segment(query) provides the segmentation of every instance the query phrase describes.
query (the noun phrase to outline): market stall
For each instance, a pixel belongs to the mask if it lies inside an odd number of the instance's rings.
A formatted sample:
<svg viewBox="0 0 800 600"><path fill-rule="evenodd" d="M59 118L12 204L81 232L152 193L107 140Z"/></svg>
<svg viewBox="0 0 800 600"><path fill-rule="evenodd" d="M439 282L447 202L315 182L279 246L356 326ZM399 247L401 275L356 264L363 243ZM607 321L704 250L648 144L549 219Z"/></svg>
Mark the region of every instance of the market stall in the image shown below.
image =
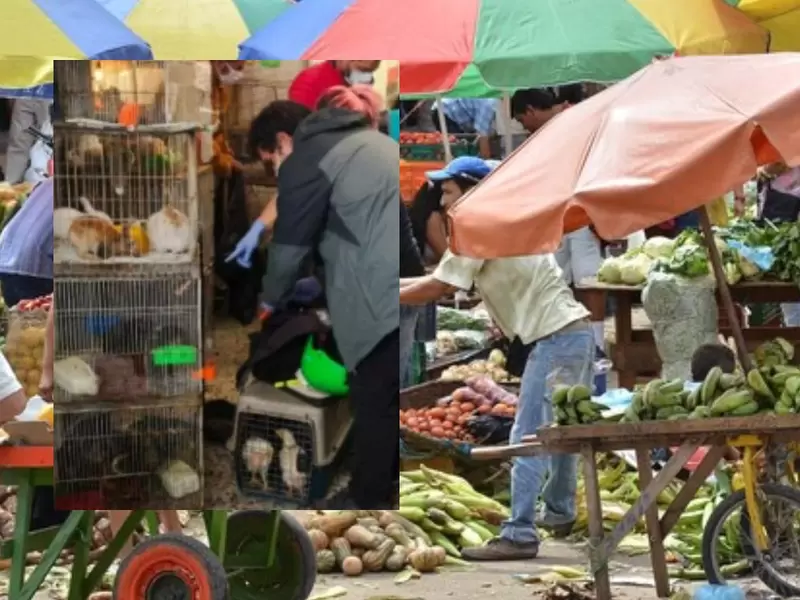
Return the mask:
<svg viewBox="0 0 800 600"><path fill-rule="evenodd" d="M578 288L585 297L607 297L613 299L615 307L614 321L615 325L615 338L610 357L618 374L620 387L632 389L641 377L654 375L661 371L661 362L651 329L635 329L632 314L635 307L641 305L642 287L603 283L593 279L582 281ZM800 286L791 283L771 281L749 281L730 286L734 301L743 305L800 302ZM760 344L778 334L795 344L800 351L800 327L750 326L743 330L748 350L752 351ZM734 333L729 325L719 330L722 335L729 337Z"/></svg>

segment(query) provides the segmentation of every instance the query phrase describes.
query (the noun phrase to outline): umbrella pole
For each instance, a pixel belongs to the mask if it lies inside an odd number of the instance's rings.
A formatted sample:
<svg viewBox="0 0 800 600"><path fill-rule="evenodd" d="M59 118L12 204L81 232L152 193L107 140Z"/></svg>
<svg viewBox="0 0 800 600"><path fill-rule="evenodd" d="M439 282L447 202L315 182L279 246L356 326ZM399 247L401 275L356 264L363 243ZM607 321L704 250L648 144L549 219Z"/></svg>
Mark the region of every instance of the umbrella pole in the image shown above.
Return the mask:
<svg viewBox="0 0 800 600"><path fill-rule="evenodd" d="M447 129L446 117L442 108L442 104L443 96L439 96L437 99L437 113L440 130L441 131L446 164L452 161L452 150L449 141L449 135Z"/></svg>
<svg viewBox="0 0 800 600"><path fill-rule="evenodd" d="M512 153L513 149L513 135L511 131L512 122L511 113L511 95L507 91L503 95L502 103L503 107L503 117L505 130L504 139L505 153L507 158Z"/></svg>
<svg viewBox="0 0 800 600"><path fill-rule="evenodd" d="M724 271L721 256L715 241L708 209L705 205L699 212L700 222L709 256L723 305L728 314L728 318L731 325L734 340L737 347L737 358L745 372L749 372L753 367L750 355L747 349L743 333L742 324L735 306Z"/></svg>

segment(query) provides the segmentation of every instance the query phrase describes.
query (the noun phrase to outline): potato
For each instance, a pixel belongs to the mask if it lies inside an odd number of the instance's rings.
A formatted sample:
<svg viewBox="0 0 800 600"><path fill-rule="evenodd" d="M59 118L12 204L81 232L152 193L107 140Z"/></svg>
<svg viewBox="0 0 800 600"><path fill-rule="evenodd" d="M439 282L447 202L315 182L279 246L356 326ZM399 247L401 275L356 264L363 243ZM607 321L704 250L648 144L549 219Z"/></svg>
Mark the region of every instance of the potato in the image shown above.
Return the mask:
<svg viewBox="0 0 800 600"><path fill-rule="evenodd" d="M21 336L21 344L30 348L34 348L43 345L44 335L44 330L42 329L30 327L23 330Z"/></svg>
<svg viewBox="0 0 800 600"><path fill-rule="evenodd" d="M30 398L37 395L39 391L38 381L37 384L27 384L24 389L26 394L28 398Z"/></svg>
<svg viewBox="0 0 800 600"><path fill-rule="evenodd" d="M37 369L32 369L27 372L25 379L27 383L38 386L40 382L41 378L41 371Z"/></svg>
<svg viewBox="0 0 800 600"><path fill-rule="evenodd" d="M28 371L36 368L36 361L32 357L26 356L21 356L15 364L16 370L18 377L21 375L20 371Z"/></svg>

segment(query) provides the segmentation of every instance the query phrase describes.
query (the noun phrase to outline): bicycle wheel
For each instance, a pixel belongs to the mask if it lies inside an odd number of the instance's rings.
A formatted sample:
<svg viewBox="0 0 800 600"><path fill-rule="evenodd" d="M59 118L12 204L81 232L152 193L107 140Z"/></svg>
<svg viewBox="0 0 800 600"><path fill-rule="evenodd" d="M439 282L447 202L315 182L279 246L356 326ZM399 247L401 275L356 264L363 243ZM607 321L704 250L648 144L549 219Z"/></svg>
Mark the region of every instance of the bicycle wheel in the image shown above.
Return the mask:
<svg viewBox="0 0 800 600"><path fill-rule="evenodd" d="M773 591L783 597L800 596L800 491L780 484L765 484L759 488L761 513L769 544L768 550L759 556L755 549L749 524L744 491L737 491L724 500L713 512L703 533L702 546L703 566L710 584L724 585L726 580L735 575L745 561L760 580Z"/></svg>

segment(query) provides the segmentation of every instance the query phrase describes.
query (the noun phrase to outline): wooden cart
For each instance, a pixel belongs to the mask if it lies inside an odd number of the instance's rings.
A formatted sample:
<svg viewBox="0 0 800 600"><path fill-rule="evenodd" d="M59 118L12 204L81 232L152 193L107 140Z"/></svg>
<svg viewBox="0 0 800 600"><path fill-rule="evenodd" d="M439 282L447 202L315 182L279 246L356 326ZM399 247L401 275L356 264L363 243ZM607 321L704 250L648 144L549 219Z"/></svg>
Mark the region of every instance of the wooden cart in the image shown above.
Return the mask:
<svg viewBox="0 0 800 600"><path fill-rule="evenodd" d="M619 386L632 390L639 376L652 375L660 371L661 364L651 330L633 329L632 310L634 306L641 303L642 287L634 286L603 284L592 278L582 281L578 287L584 297L606 295L614 298L616 305L615 323L616 340L611 357L615 369L619 374ZM737 303L746 304L800 302L800 287L791 283L766 282L745 282L730 287L733 298ZM773 339L779 335L793 342L800 352L800 328L781 328L763 326L744 329L744 335L750 351L766 340ZM731 335L731 329L723 327L721 333L727 336Z"/></svg>
<svg viewBox="0 0 800 600"><path fill-rule="evenodd" d="M580 454L583 460L586 499L589 522L591 570L594 578L598 600L612 600L608 563L613 553L623 538L631 532L644 516L649 537L651 560L657 593L660 598L670 598L670 584L663 541L678 521L682 513L723 457L727 441L734 436L749 434L779 443L800 440L800 415L783 415L778 418L767 416L710 419L693 421L665 421L619 424L605 424L564 427L549 427L541 429L537 435L524 438L522 443L506 447L474 449L473 458L495 459L505 457L563 453ZM604 532L602 507L596 464L598 454L621 450L636 450L641 496L611 533ZM658 497L702 446L710 447L709 452L684 485L664 514L659 518ZM679 448L654 479L652 470L651 449Z"/></svg>

